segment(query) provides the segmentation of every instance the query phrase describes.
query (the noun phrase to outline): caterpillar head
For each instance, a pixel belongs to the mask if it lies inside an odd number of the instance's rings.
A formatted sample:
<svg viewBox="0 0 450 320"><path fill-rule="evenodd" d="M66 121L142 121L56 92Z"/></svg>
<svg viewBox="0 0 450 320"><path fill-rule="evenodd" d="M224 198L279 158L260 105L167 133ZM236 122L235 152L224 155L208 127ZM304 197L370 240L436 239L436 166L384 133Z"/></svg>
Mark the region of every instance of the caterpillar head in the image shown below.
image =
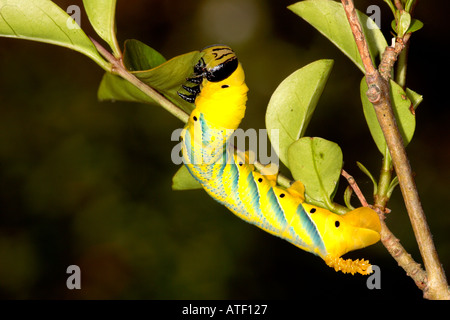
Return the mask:
<svg viewBox="0 0 450 320"><path fill-rule="evenodd" d="M178 92L179 96L188 102L193 103L201 90L200 86L205 78L209 82L215 83L220 82L228 78L238 68L239 64L237 57L233 50L229 47L224 45L214 45L206 47L202 50L203 56L194 67L194 73L193 77L186 79L191 82L197 85L195 86L181 86L191 95L188 95Z"/></svg>
<svg viewBox="0 0 450 320"><path fill-rule="evenodd" d="M243 69L236 56L233 50L229 47L221 45L215 45L206 48L202 51L204 55L194 68L194 77L188 79L189 81L197 84L197 86L191 87L183 86L184 89L193 95L187 95L178 93L180 97L190 102L195 102L196 107L191 114L191 119L198 118L201 113L209 126L218 129L230 129L235 130L239 125L245 113L248 88L245 83L245 75Z"/></svg>
<svg viewBox="0 0 450 320"><path fill-rule="evenodd" d="M205 54L199 61L194 68L194 73L198 76L205 78L211 82L218 82L223 80L227 78L237 69L238 65L238 60L236 55L233 50L229 47L224 45L213 45L205 48L201 51Z"/></svg>

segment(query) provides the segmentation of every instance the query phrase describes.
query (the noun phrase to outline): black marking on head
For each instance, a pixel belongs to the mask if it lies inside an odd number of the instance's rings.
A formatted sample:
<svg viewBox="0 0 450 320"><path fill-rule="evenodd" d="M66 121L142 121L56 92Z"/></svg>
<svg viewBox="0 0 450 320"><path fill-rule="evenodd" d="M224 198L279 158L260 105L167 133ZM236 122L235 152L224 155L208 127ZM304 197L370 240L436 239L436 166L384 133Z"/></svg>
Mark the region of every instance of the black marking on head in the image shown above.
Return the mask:
<svg viewBox="0 0 450 320"><path fill-rule="evenodd" d="M217 60L221 60L222 58L230 55L235 56L234 52L228 47L224 46L226 47L218 47L213 49L212 51L214 52L215 58ZM225 51L225 53L220 56L215 52L218 51Z"/></svg>
<svg viewBox="0 0 450 320"><path fill-rule="evenodd" d="M198 120L196 116L193 116L193 120L196 121Z"/></svg>
<svg viewBox="0 0 450 320"><path fill-rule="evenodd" d="M258 181L259 182L261 183L263 180L262 178L259 178Z"/></svg>
<svg viewBox="0 0 450 320"><path fill-rule="evenodd" d="M283 194L282 192L280 195L280 198L284 198L285 196L284 192Z"/></svg>
<svg viewBox="0 0 450 320"><path fill-rule="evenodd" d="M219 82L224 80L230 76L238 67L239 63L235 54L230 47L221 45L215 45L204 48L203 50L205 54L197 63L194 67L194 75L186 80L197 85L192 87L186 86L182 86L190 95L177 92L179 96L190 103L194 103L196 98L200 92L200 86L204 78L211 82ZM228 88L230 85L223 85L222 88Z"/></svg>
<svg viewBox="0 0 450 320"><path fill-rule="evenodd" d="M205 71L205 76L208 81L213 82L218 82L226 79L227 78L237 69L238 65L238 61L235 55L233 57L214 67L208 70L207 68Z"/></svg>
<svg viewBox="0 0 450 320"><path fill-rule="evenodd" d="M316 208L311 208L310 213L315 213L316 212Z"/></svg>
<svg viewBox="0 0 450 320"><path fill-rule="evenodd" d="M221 88L229 88L229 85L222 85Z"/></svg>
<svg viewBox="0 0 450 320"><path fill-rule="evenodd" d="M335 221L335 226L337 229L340 225L340 222L339 221Z"/></svg>

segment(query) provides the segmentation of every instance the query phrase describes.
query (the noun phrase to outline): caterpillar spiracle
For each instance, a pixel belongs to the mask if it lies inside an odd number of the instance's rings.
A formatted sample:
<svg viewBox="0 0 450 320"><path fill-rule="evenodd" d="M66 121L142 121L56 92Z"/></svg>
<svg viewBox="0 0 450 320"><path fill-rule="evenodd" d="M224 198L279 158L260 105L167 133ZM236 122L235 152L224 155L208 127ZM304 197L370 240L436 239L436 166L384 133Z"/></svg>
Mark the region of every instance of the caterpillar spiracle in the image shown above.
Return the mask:
<svg viewBox="0 0 450 320"><path fill-rule="evenodd" d="M233 50L229 46L215 45L203 49L204 55L195 67L193 77L188 79L192 86L182 86L189 94L178 93L182 98L195 104L195 108L192 112L181 134L183 161L191 175L198 181L209 195L227 208L240 218L307 251L319 256L331 267L341 272L368 274L372 272L371 266L367 260L344 260L341 256L347 252L368 246L380 240L380 222L377 214L371 208L361 207L340 216L332 212L305 202L304 187L300 181L296 181L288 189L276 184L276 175L265 175L257 171L244 154L227 147L231 135L238 127L245 113L248 87L245 82L244 71Z"/></svg>

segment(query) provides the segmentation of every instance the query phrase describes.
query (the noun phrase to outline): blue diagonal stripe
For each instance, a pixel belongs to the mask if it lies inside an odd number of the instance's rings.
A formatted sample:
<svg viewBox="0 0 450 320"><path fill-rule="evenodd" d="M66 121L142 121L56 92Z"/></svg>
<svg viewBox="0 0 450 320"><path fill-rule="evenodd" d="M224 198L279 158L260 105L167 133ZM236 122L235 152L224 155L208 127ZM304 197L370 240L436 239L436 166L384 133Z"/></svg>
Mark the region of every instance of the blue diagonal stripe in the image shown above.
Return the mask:
<svg viewBox="0 0 450 320"><path fill-rule="evenodd" d="M319 248L319 250L324 256L326 253L326 249L322 238L315 224L312 220L311 218L305 210L301 203L299 205L296 211L300 218L301 223L302 227L306 232L312 241L314 245L314 247ZM315 248L310 248L313 249Z"/></svg>

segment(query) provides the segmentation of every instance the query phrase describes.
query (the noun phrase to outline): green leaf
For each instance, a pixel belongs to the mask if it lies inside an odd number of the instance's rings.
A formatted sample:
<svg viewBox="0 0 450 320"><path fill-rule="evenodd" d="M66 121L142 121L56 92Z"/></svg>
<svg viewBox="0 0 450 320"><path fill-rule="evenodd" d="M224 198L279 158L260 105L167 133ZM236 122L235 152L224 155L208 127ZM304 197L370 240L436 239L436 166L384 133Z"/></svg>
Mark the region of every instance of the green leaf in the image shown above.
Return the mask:
<svg viewBox="0 0 450 320"><path fill-rule="evenodd" d="M348 209L352 210L356 209L351 205L351 196L353 192L353 190L351 186L347 186L344 193L344 201Z"/></svg>
<svg viewBox="0 0 450 320"><path fill-rule="evenodd" d="M407 33L411 33L419 30L423 27L423 23L419 20L415 19L412 19L409 27L406 32ZM392 19L391 25L392 29L397 33L397 26L395 18L393 21Z"/></svg>
<svg viewBox="0 0 450 320"><path fill-rule="evenodd" d="M289 168L288 151L289 146L303 136L318 102L330 73L333 65L333 60L318 60L303 67L284 79L274 92L269 102L266 114L266 126L270 140L281 161Z"/></svg>
<svg viewBox="0 0 450 320"><path fill-rule="evenodd" d="M109 100L116 100L132 102L140 102L152 104L156 102L133 85L119 76L106 72L100 84L98 92L98 98L100 101ZM125 41L123 61L126 68L131 71L137 71L156 68L167 60L158 52L152 48L137 40L131 39Z"/></svg>
<svg viewBox="0 0 450 320"><path fill-rule="evenodd" d="M300 180L304 185L307 202L311 202L316 203L325 208L332 209L333 205L332 200L337 187L343 164L343 157L341 149L336 143L320 138L303 137L291 145L288 151L289 161L291 165L291 171L295 180Z"/></svg>
<svg viewBox="0 0 450 320"><path fill-rule="evenodd" d="M400 132L403 138L406 147L411 141L415 131L416 125L416 121L415 116L411 110L411 107L413 104L401 86L391 80L390 83L390 93L392 106L394 114L396 117Z"/></svg>
<svg viewBox="0 0 450 320"><path fill-rule="evenodd" d="M408 88L407 87L405 91L407 96L410 100L411 101L413 110L416 110L419 105L423 100L423 96L419 94ZM410 108L411 110L411 107Z"/></svg>
<svg viewBox="0 0 450 320"><path fill-rule="evenodd" d="M189 190L202 188L201 184L196 180L192 176L189 172L185 165L182 165L172 178L172 189L175 190Z"/></svg>
<svg viewBox="0 0 450 320"><path fill-rule="evenodd" d="M411 17L409 13L405 11L396 11L400 14L399 15L397 26L397 36L402 38L409 28L411 23Z"/></svg>
<svg viewBox="0 0 450 320"><path fill-rule="evenodd" d="M415 116L410 109L413 104L406 93L398 84L391 80L390 83L390 89L391 103L398 127L403 139L405 146L410 142L414 134L416 122L415 120ZM383 133L379 124L377 118L374 108L367 98L366 93L368 88L364 77L360 84L360 94L365 118L372 136L380 152L384 155L386 148L386 142ZM414 93L414 95L410 89L410 94L416 98L416 102L417 104L419 95Z"/></svg>
<svg viewBox="0 0 450 320"><path fill-rule="evenodd" d="M376 194L378 189L378 185L375 179L368 169L361 163L360 162L356 162L360 170L368 176L371 180L373 184L374 188L373 194L375 195Z"/></svg>
<svg viewBox="0 0 450 320"><path fill-rule="evenodd" d="M143 43L137 40L133 39L125 40L124 49L124 54L123 61L126 68L130 71L139 71L152 69L166 62L166 59L159 52Z"/></svg>
<svg viewBox="0 0 450 320"><path fill-rule="evenodd" d="M110 100L113 101L118 101L137 102L151 104L157 104L154 100L140 90L132 84L119 76L106 72L103 77L100 84L97 95L99 100L102 101Z"/></svg>
<svg viewBox="0 0 450 320"><path fill-rule="evenodd" d="M360 70L364 73L364 68L352 33L344 10L341 4L335 1L323 0L309 0L296 3L287 7L289 9L309 23L332 42L334 44L357 65ZM357 10L357 14L362 26L364 34L368 43L370 53L373 61L376 57L380 57L388 45L382 33L374 21L361 12Z"/></svg>
<svg viewBox="0 0 450 320"><path fill-rule="evenodd" d="M116 4L116 0L82 0L88 17L91 24L98 35L110 46L113 51L117 59L121 56L119 47L117 41L116 37L115 14Z"/></svg>
<svg viewBox="0 0 450 320"><path fill-rule="evenodd" d="M410 12L411 8L415 1L416 0L407 0L405 6L405 11Z"/></svg>
<svg viewBox="0 0 450 320"><path fill-rule="evenodd" d="M397 33L397 24L395 19L394 18L391 22L391 27L394 32Z"/></svg>
<svg viewBox="0 0 450 320"><path fill-rule="evenodd" d="M204 54L198 51L188 53L178 56L150 70L138 71L132 72L135 76L145 83L163 94L167 98L182 109L189 114L193 110L194 105L180 98L177 92L181 89L181 85L186 83L186 78L192 76L193 71L193 67Z"/></svg>
<svg viewBox="0 0 450 320"><path fill-rule="evenodd" d="M161 93L167 98L189 114L195 106L178 97L177 91L181 90L181 85L185 83L187 77L191 76L193 71L193 67L198 61L202 54L197 51L175 57L149 70L137 71L131 71L135 76L148 85ZM117 76L109 74L105 74L100 85L98 92L98 98L101 100L116 100L137 102L150 103L155 102L128 82ZM142 61L143 56L129 53L126 58L129 66L143 65L147 64L151 66L158 60L153 57L149 57L147 62ZM139 61L127 57L131 56L138 57ZM129 47L126 47L126 52L129 52ZM139 51L143 49L140 45Z"/></svg>
<svg viewBox="0 0 450 320"><path fill-rule="evenodd" d="M420 20L414 19L413 19L412 18L411 23L407 31L405 32L410 33L420 30L423 26L423 24Z"/></svg>
<svg viewBox="0 0 450 320"><path fill-rule="evenodd" d="M395 175L394 179L392 179L390 184L388 188L388 190L386 194L388 198L390 198L395 188L399 183L398 177L396 176Z"/></svg>
<svg viewBox="0 0 450 320"><path fill-rule="evenodd" d="M50 0L0 0L0 36L44 42L65 47L79 52L89 57L106 70L110 70L111 66L100 55L91 41L67 13Z"/></svg>

